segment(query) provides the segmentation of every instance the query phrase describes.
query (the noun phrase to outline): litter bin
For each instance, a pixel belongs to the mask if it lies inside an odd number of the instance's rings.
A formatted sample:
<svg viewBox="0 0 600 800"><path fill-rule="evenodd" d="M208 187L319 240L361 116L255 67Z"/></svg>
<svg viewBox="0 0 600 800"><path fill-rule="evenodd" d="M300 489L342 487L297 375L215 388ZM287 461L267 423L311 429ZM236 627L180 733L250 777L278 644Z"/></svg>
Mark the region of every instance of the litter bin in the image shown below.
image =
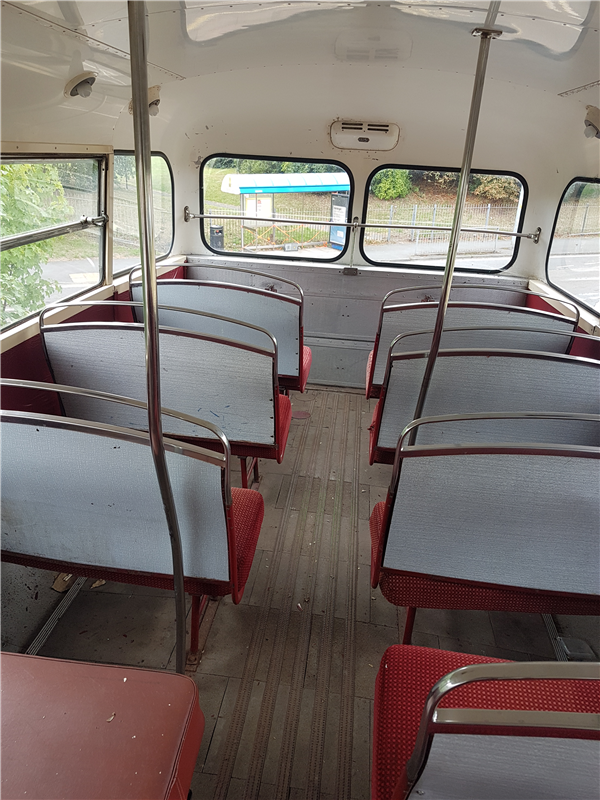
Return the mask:
<svg viewBox="0 0 600 800"><path fill-rule="evenodd" d="M223 225L210 225L210 244L211 248L218 250L224 250L224 229Z"/></svg>

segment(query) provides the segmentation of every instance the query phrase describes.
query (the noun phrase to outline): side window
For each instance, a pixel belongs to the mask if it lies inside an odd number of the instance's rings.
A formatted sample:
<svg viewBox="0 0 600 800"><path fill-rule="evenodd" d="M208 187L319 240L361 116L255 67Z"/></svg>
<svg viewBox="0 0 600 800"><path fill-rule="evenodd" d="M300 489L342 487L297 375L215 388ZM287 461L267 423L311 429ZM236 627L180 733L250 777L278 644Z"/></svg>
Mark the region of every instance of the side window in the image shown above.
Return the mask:
<svg viewBox="0 0 600 800"><path fill-rule="evenodd" d="M326 224L348 222L352 179L340 164L328 162L268 160L242 157L214 156L204 162L201 174L202 214L215 215L200 222L203 242L214 252L335 260L345 250L348 238L345 226ZM236 218L226 220L218 214Z"/></svg>
<svg viewBox="0 0 600 800"><path fill-rule="evenodd" d="M15 323L42 309L46 304L73 296L101 284L104 273L104 249L105 228L102 203L105 164L103 158L43 159L26 160L6 158L0 166L0 219L2 231L2 251L0 255L1 294L0 317L2 327Z"/></svg>
<svg viewBox="0 0 600 800"><path fill-rule="evenodd" d="M136 180L135 157L130 153L120 153L114 155L113 237L113 274L119 274L140 263L139 230ZM157 258L168 255L172 246L174 231L173 216L173 181L168 162L163 155L153 154L151 158L153 193L155 236L155 254Z"/></svg>
<svg viewBox="0 0 600 800"><path fill-rule="evenodd" d="M361 238L361 248L366 260L376 264L443 268L446 261L458 187L459 171L385 166L374 172L369 183L366 200L366 227ZM501 232L518 232L524 208L526 191L524 180L514 175L473 172L470 179L461 228L477 228L478 232L463 232L460 237L456 262L456 269L494 272L507 268L516 257L518 238L505 235ZM380 227L368 227L370 223Z"/></svg>
<svg viewBox="0 0 600 800"><path fill-rule="evenodd" d="M569 184L563 195L556 217L547 263L547 278L548 282L596 312L600 312L600 181L596 179L577 178Z"/></svg>

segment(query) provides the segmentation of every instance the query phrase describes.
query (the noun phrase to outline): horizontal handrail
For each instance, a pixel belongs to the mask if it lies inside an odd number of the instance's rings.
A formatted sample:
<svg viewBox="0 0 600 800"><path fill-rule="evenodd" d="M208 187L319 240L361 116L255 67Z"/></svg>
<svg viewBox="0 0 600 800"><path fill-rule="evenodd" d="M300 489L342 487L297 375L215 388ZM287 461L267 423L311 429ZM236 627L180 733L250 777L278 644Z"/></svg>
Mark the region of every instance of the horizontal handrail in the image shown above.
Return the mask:
<svg viewBox="0 0 600 800"><path fill-rule="evenodd" d="M571 340L570 348L576 339L593 341L597 343L600 341L597 336L570 331L563 331L544 328L523 328L517 327L493 325L495 326L475 326L451 327L443 329L443 334L451 332L478 331L498 331L514 333L537 333L567 337ZM428 334L433 334L433 329L422 329L424 330L411 331L400 334L392 341L389 350L390 354L395 355L392 351L395 346L403 339L407 339L413 336Z"/></svg>
<svg viewBox="0 0 600 800"><path fill-rule="evenodd" d="M95 217L82 216L79 221L54 226L4 237L0 241L0 251L4 251L25 245L53 238L69 233L87 229L94 226L99 227L103 227L108 220L107 216L103 214Z"/></svg>
<svg viewBox="0 0 600 800"><path fill-rule="evenodd" d="M245 273L249 275L265 277L271 280L287 284L293 287L299 294L301 300L303 301L304 293L302 287L297 283L289 279L283 277L260 271L231 265L226 263L224 264L210 264L200 261L196 262L187 260L186 256L186 260L181 263L170 263L168 268L173 269L181 267L187 268L193 267L216 270ZM134 281L133 276L134 272L141 272L141 267L135 267L130 271L129 282L130 286Z"/></svg>
<svg viewBox="0 0 600 800"><path fill-rule="evenodd" d="M157 309L184 313L214 319L242 327L251 329L265 335L273 344L273 351L277 359L277 343L275 337L266 329L250 323L221 315L189 308L158 304ZM45 326L44 317L47 312L64 307L72 307L113 306L125 308L137 307L142 308L144 304L140 301L97 300L91 301L71 300L73 301L56 302L45 307L40 313L40 331ZM166 329L170 326L158 326Z"/></svg>
<svg viewBox="0 0 600 800"><path fill-rule="evenodd" d="M594 458L600 456L600 448L571 445L559 445L544 443L478 443L471 446L466 444L440 445L409 445L404 443L415 429L422 425L450 422L456 422L476 420L538 420L551 419L581 422L600 422L600 415L596 414L561 412L475 412L423 417L410 421L400 434L395 454L392 476L389 489L391 493L395 490L399 475L400 467L403 458L415 451L423 452L427 449L433 456L442 451L446 454L450 452L465 454L471 454L475 451L482 451L486 446L491 453L510 452L517 454L532 454L537 452L553 450L553 455L583 455Z"/></svg>
<svg viewBox="0 0 600 800"><path fill-rule="evenodd" d="M133 406L147 411L147 403L136 399L101 391L66 385L20 379L15 379L0 377L0 385L17 388L34 389L92 397L98 399ZM216 435L221 441L224 451L223 455L226 466L224 480L224 486L225 500L228 507L232 504L229 469L231 453L229 441L223 431L211 422L165 407L161 407L161 414L180 419L191 424L208 429ZM187 445L176 442L182 447ZM213 458L215 454L209 451ZM204 451L203 447L197 449Z"/></svg>
<svg viewBox="0 0 600 800"><path fill-rule="evenodd" d="M184 209L184 220L188 222L193 219L210 219L245 220L269 223L278 223L312 225L318 225L332 227L343 227L353 230L371 228L445 231L451 231L452 227L407 225L383 223L360 223L356 221L346 222L329 222L317 220L302 220L290 218L258 217L245 215L205 214L196 214L190 211L188 205ZM460 228L461 232L483 233L529 239L538 244L542 229L538 227L534 233L525 233L510 231L500 231L495 229L475 228Z"/></svg>

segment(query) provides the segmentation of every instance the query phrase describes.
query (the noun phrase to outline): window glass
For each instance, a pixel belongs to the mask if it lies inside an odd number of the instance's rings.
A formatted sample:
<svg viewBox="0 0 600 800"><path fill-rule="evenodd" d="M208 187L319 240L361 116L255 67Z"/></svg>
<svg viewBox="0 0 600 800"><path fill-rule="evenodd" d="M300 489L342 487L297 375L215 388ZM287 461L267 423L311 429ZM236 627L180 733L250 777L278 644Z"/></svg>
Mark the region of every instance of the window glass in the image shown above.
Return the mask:
<svg viewBox="0 0 600 800"><path fill-rule="evenodd" d="M365 228L361 241L363 253L369 261L380 264L437 267L445 266L451 231L438 229L452 227L460 171L384 167L374 173L368 186L366 222L384 226ZM471 173L462 224L462 228L479 228L484 232L463 232L460 237L455 267L462 270L495 271L508 267L516 255L518 238L500 235L503 231L514 232L518 230L523 210L525 195L524 183L514 175ZM408 226L404 228L386 227L392 225Z"/></svg>
<svg viewBox="0 0 600 800"><path fill-rule="evenodd" d="M114 158L113 236L113 273L118 274L140 263L139 229L135 161L134 154L116 154ZM164 156L156 154L151 157L154 212L155 240L155 254L157 258L167 255L171 250L173 238L173 183L168 163Z"/></svg>
<svg viewBox="0 0 600 800"><path fill-rule="evenodd" d="M94 227L52 238L45 238L44 229L79 220L83 217L97 217L100 213L100 159L34 160L29 162L6 159L0 166L0 219L3 237L30 232L39 237L37 241L2 251L0 255L1 289L0 320L2 328L40 310L46 303L76 295L100 283L103 276L104 227Z"/></svg>
<svg viewBox="0 0 600 800"><path fill-rule="evenodd" d="M339 165L329 162L298 162L217 156L204 161L201 178L204 214L216 214L212 218L201 221L201 230L204 242L214 251L331 260L338 258L346 246L347 228L340 226L331 226L325 223L348 221L351 184L349 174ZM233 219L219 219L219 214L237 217Z"/></svg>
<svg viewBox="0 0 600 800"><path fill-rule="evenodd" d="M550 246L547 267L547 278L549 283L562 290L595 311L600 311L600 181L595 180L577 179L568 186L560 204Z"/></svg>

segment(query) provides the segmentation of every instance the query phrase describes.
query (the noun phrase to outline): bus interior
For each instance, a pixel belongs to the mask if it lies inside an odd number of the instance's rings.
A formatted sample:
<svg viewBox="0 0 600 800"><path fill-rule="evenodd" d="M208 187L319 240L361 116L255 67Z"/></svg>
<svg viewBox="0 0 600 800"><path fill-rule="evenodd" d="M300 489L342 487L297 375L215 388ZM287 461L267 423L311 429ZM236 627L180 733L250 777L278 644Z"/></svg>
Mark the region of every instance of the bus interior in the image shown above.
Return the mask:
<svg viewBox="0 0 600 800"><path fill-rule="evenodd" d="M394 798L599 798L600 514L600 3L596 0L261 0L3 0L1 33L2 535L2 797L234 800L390 800Z"/></svg>

